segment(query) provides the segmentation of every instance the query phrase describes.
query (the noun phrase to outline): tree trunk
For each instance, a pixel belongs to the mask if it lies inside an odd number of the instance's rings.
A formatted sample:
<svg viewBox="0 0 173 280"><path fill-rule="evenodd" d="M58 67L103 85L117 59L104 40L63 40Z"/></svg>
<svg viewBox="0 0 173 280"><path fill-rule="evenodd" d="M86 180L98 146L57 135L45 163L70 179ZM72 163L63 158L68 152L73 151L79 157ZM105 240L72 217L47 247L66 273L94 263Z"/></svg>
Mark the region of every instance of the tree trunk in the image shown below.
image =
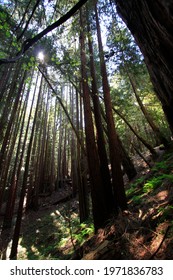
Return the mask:
<svg viewBox="0 0 173 280"><path fill-rule="evenodd" d="M125 149L120 138L118 137L119 144L120 148L121 159L124 170L124 171L126 174L129 180L129 181L133 179L137 174L137 172L131 159Z"/></svg>
<svg viewBox="0 0 173 280"><path fill-rule="evenodd" d="M127 208L127 204L125 192L124 187L123 176L120 163L120 158L118 140L113 117L112 106L110 94L110 90L108 80L106 66L104 58L104 54L102 42L101 33L98 15L97 8L96 4L95 6L96 23L98 42L99 48L100 64L102 80L103 92L104 96L104 100L106 115L107 128L108 134L109 148L111 165L112 175L112 180L114 192L114 196L116 201L116 207L120 207L121 209L125 209Z"/></svg>
<svg viewBox="0 0 173 280"><path fill-rule="evenodd" d="M9 81L10 77L12 70L11 72L12 65L4 65L4 67L1 78L0 79L0 102L2 102L4 95L6 89Z"/></svg>
<svg viewBox="0 0 173 280"><path fill-rule="evenodd" d="M50 174L50 192L52 193L55 189L55 149L56 135L57 131L56 130L57 114L57 99L55 103L54 115L53 132L52 144L51 159L51 164L50 169L51 167Z"/></svg>
<svg viewBox="0 0 173 280"><path fill-rule="evenodd" d="M21 164L23 157L19 160L20 156L21 143L22 139L22 135L24 132L25 117L26 115L27 103L29 96L29 94L30 86L29 89L27 93L25 102L24 103L24 113L21 126L20 129L19 139L16 152L14 165L10 181L10 186L8 192L8 197L6 207L3 224L3 229L7 228L11 228L15 202L17 189L18 185L18 181L19 175L17 177L17 169L18 163L19 165L19 173L20 171Z"/></svg>
<svg viewBox="0 0 173 280"><path fill-rule="evenodd" d="M19 138L20 140L18 144L15 161L13 170L10 183L11 186L9 192L9 197L7 202L5 216L6 220L6 222L4 222L4 226L6 225L10 227L12 220L15 203L16 196L16 192L18 187L19 179L21 171L22 164L24 156L26 145L28 134L31 118L33 110L33 106L35 98L36 88L35 89L32 100L31 105L30 111L29 115L25 132L24 141L23 139L22 149L20 144L21 140L21 137ZM31 88L32 78L27 92L27 96L29 97L29 93ZM21 149L22 151L20 157L19 159L18 156ZM22 136L23 130L21 126L21 135L19 136ZM38 80L38 76L37 75L36 83L37 85ZM24 121L26 120L23 120L22 126L24 126ZM9 208L7 208L8 207L9 205Z"/></svg>
<svg viewBox="0 0 173 280"><path fill-rule="evenodd" d="M133 35L144 56L145 62L147 66L155 91L158 97L162 104L163 109L171 130L173 134L173 78L172 80L173 72L173 34L172 32L173 28L172 11L173 1L171 0L166 1L162 0L129 0L125 1L121 0L114 0L117 6L117 10L120 15Z"/></svg>
<svg viewBox="0 0 173 280"><path fill-rule="evenodd" d="M89 216L89 192L87 184L87 169L88 171L87 159L86 155L79 145L79 143L77 143L77 163L78 179L78 183L79 189L78 187L79 195L79 205L80 221L81 223L87 220ZM77 108L76 112L77 126L77 131L80 132L81 142L82 140L84 144L83 120L82 100L82 98L80 94L79 96L77 90L76 93L76 100ZM81 87L81 84L78 86Z"/></svg>
<svg viewBox="0 0 173 280"><path fill-rule="evenodd" d="M3 168L5 164L6 158L5 160L6 151L8 144L9 139L11 134L13 123L17 112L17 108L19 104L19 101L21 96L24 83L24 81L26 77L26 72L24 72L22 79L20 83L18 91L16 97L12 110L10 118L6 131L4 139L0 152L0 178L3 174ZM0 188L0 209L1 207L3 196L5 185L1 185Z"/></svg>
<svg viewBox="0 0 173 280"><path fill-rule="evenodd" d="M32 147L34 133L34 129L35 129L37 115L39 102L41 91L40 89L37 101L37 105L36 108L33 122L32 129L28 146L27 153L26 157L25 168L22 185L21 190L19 203L17 215L17 218L15 226L15 230L14 230L12 246L10 255L10 259L16 259L17 255L17 250L20 232L21 223L22 219L23 211L23 206L27 188L28 171L29 171L30 158ZM42 84L42 81L41 82Z"/></svg>
<svg viewBox="0 0 173 280"><path fill-rule="evenodd" d="M89 22L89 18L87 18L87 25L88 39L88 43L90 55L90 69L92 81L92 92L91 96L93 101L95 121L97 130L97 140L98 150L100 161L100 166L102 177L102 178L104 185L104 190L105 200L107 207L111 214L113 211L113 205L114 203L112 190L111 179L108 166L108 160L106 151L104 134L103 129L101 114L99 99L97 85L96 74L94 60L94 56L93 47L92 43L90 26Z"/></svg>
<svg viewBox="0 0 173 280"><path fill-rule="evenodd" d="M71 172L72 186L73 196L75 196L77 192L78 188L78 182L77 165L78 164L77 157L77 143L74 136L74 132L72 131L71 130L69 142L70 146L71 154ZM76 103L76 98L74 98L75 92L76 94L77 96L77 92L74 91L74 88L72 87L70 87L70 99L71 115L72 121L75 125L75 107L78 105L73 103Z"/></svg>
<svg viewBox="0 0 173 280"><path fill-rule="evenodd" d="M10 91L9 89L8 95L6 99L5 104L3 108L3 110L0 121L0 140L3 139L3 131L5 126L8 121L10 113L12 112L13 108L11 105L9 108L9 104L13 104L13 100L17 99L18 97L16 90L17 90L17 85L18 77L20 77L21 63L17 63L14 71L10 86ZM0 163L1 165L1 161Z"/></svg>
<svg viewBox="0 0 173 280"><path fill-rule="evenodd" d="M85 125L86 143L88 159L89 172L90 176L91 191L93 211L93 215L95 230L96 230L103 226L108 218L108 215L104 200L103 190L103 186L101 176L99 161L98 153L96 147L95 139L94 130L90 100L90 95L86 71L86 64L85 43L83 27L84 26L83 19L82 10L80 10L80 21L81 31L80 36L81 58L81 63L82 81L83 95L84 109Z"/></svg>

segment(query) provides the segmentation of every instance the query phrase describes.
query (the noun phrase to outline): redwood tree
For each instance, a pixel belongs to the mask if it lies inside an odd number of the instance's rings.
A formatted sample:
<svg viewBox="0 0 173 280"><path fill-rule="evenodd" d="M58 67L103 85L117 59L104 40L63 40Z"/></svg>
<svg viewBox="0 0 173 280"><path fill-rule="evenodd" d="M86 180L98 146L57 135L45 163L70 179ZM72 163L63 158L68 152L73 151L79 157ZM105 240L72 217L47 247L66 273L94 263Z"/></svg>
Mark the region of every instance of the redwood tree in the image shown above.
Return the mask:
<svg viewBox="0 0 173 280"><path fill-rule="evenodd" d="M86 64L85 41L85 37L83 29L84 25L83 19L82 10L80 10L80 23L81 29L80 36L81 58L81 63L82 85L83 93L84 113L85 125L86 145L88 160L91 188L91 192L93 212L94 225L96 230L104 225L104 224L108 218L108 215L105 203L102 178L100 170L100 165L99 161L98 152L96 146L93 121L90 100L90 92L88 84L88 80L86 68Z"/></svg>
<svg viewBox="0 0 173 280"><path fill-rule="evenodd" d="M126 209L127 205L124 187L123 176L120 163L121 161L120 159L119 146L117 134L115 127L112 109L112 105L110 93L110 89L108 79L106 65L104 57L104 53L102 41L101 32L98 14L97 7L95 4L96 27L97 29L98 44L99 48L100 66L102 79L102 83L104 99L106 118L107 127L108 135L109 149L111 166L112 176L112 182L114 191L114 195L116 203L117 203L117 207L119 207L122 209Z"/></svg>
<svg viewBox="0 0 173 280"><path fill-rule="evenodd" d="M170 127L170 128L173 133L173 82L172 78L173 74L173 34L172 32L173 28L172 11L173 1L171 0L163 1L165 0L129 0L125 1L121 0L114 0L117 6L117 10L119 14L130 30L134 37L144 56L145 62L147 66L155 91L162 104L162 107Z"/></svg>

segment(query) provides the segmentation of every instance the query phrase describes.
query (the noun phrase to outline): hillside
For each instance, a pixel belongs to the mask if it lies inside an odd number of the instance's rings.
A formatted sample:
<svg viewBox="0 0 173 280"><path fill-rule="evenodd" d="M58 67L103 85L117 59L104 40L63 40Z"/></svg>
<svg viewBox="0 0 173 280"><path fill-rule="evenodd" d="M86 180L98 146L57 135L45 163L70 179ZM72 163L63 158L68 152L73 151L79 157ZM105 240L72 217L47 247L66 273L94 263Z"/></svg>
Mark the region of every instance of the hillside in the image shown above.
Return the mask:
<svg viewBox="0 0 173 280"><path fill-rule="evenodd" d="M172 150L160 156L152 165L151 171L142 160L136 158L136 164L138 164L138 174L132 182L128 183L125 177L126 192L128 199L128 210L119 213L118 217L112 217L105 228L98 230L97 234L94 233L92 221L88 221L79 225L78 203L77 198L71 198L71 189L69 184L50 196L44 197L40 197L40 208L38 212L30 211L25 214L22 223L18 259L111 259L173 259L173 224L172 220L173 216L173 159ZM8 243L10 239L10 235L7 231L4 235L4 244ZM6 254L8 256L10 250L9 245Z"/></svg>

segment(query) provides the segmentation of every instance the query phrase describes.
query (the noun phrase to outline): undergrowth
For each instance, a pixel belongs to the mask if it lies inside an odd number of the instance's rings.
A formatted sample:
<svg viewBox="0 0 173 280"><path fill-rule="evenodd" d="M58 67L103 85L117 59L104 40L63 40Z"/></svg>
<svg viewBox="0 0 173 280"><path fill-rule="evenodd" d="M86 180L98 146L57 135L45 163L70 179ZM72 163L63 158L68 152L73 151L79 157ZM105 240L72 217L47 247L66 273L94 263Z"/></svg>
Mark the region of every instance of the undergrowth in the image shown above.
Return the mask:
<svg viewBox="0 0 173 280"><path fill-rule="evenodd" d="M20 242L21 249L17 259L42 260L60 260L69 259L76 249L77 246L81 246L86 239L94 233L94 227L92 221L90 220L80 224L79 217L78 213L72 212L68 212L69 210L68 204L48 214L43 217L36 220L35 223L28 225L27 230L27 234L26 232L20 237Z"/></svg>
<svg viewBox="0 0 173 280"><path fill-rule="evenodd" d="M35 260L33 259L59 260L70 259L75 250L81 246L87 239L94 235L94 229L93 222L90 220L80 224L78 212L70 210L70 204L65 204L53 211L36 220L35 223L31 224L27 227L27 233L24 233L20 240L20 245L24 250L20 252L19 259L26 259ZM173 158L172 154L166 154L161 161L156 163L151 170L149 176L142 176L129 185L129 187L126 192L129 202L133 206L137 205L137 208L142 207L146 203L148 206L148 198L155 195L159 187L164 187L165 181L171 187L173 187ZM172 219L173 205L159 206L155 211L155 215L159 217L159 221L162 222Z"/></svg>
<svg viewBox="0 0 173 280"><path fill-rule="evenodd" d="M172 162L173 156L169 153L164 155L163 160L155 163L151 170L151 175L149 179L146 179L145 175L137 179L132 183L130 185L126 192L127 197L135 204L141 204L145 198L146 195L152 192L162 185L165 181L166 179L168 183L173 184L173 166Z"/></svg>

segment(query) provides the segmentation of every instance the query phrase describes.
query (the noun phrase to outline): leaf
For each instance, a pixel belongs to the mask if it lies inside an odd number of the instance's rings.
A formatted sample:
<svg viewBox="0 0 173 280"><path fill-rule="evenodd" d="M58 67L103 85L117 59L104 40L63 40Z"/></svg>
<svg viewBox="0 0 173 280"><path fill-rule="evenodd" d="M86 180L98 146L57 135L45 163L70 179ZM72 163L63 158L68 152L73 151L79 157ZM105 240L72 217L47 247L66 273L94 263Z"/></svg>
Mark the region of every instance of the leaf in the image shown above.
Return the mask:
<svg viewBox="0 0 173 280"><path fill-rule="evenodd" d="M6 31L6 33L5 33L7 38L10 38L11 36L10 31Z"/></svg>
<svg viewBox="0 0 173 280"><path fill-rule="evenodd" d="M7 30L9 29L9 26L6 21L3 26L4 29Z"/></svg>
<svg viewBox="0 0 173 280"><path fill-rule="evenodd" d="M3 21L5 20L7 16L4 12L0 12L0 20Z"/></svg>
<svg viewBox="0 0 173 280"><path fill-rule="evenodd" d="M30 60L31 62L35 62L35 57L33 56L31 56Z"/></svg>
<svg viewBox="0 0 173 280"><path fill-rule="evenodd" d="M12 46L17 47L17 43L13 41L12 44Z"/></svg>

